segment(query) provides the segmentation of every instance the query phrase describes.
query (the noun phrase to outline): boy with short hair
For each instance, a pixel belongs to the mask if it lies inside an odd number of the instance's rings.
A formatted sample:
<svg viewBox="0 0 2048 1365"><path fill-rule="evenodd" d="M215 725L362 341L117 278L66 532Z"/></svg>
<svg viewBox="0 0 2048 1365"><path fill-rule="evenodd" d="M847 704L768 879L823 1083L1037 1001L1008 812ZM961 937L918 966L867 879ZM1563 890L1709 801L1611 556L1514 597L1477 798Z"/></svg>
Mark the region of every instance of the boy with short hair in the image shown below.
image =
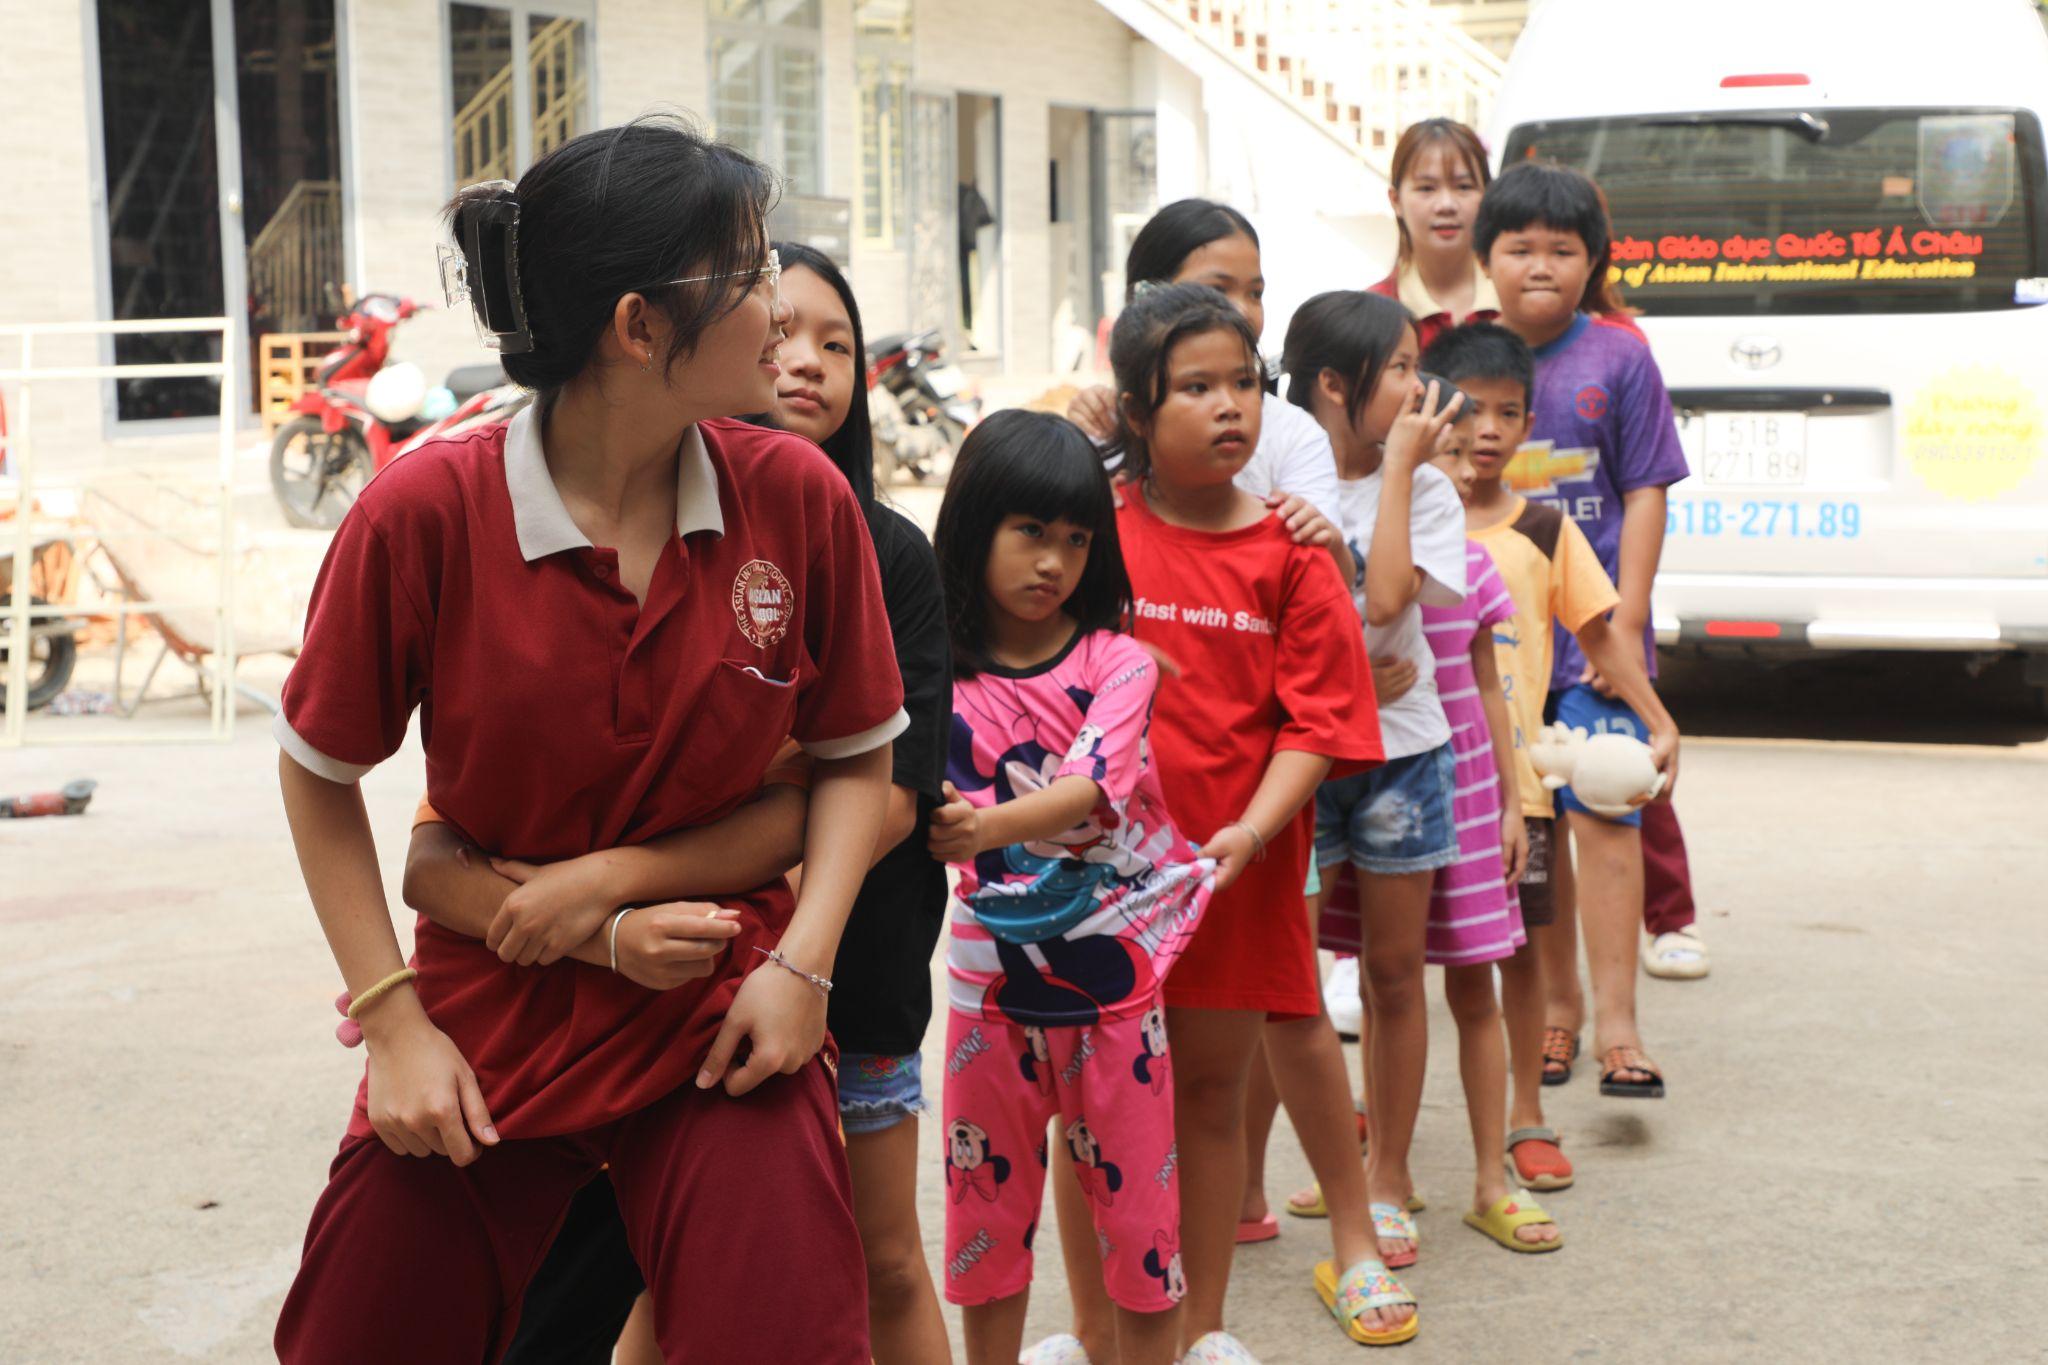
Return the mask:
<svg viewBox="0 0 2048 1365"><path fill-rule="evenodd" d="M1564 867L1564 845L1553 837L1551 800L1528 761L1524 738L1543 723L1555 676L1556 641L1569 640L1578 658L1591 662L1619 700L1597 699L1629 716L1671 777L1676 778L1677 729L1653 690L1634 628L1608 621L1622 602L1586 534L1556 506L1519 497L1512 488L1519 450L1540 418L1531 401L1540 381L1538 363L1525 342L1503 326L1478 322L1445 334L1425 353L1424 366L1465 391L1474 418L1468 456L1472 477L1459 480L1467 506L1467 533L1487 549L1516 604L1515 622L1495 635L1515 734L1519 790L1530 832L1531 854L1520 894L1531 943L1501 967L1515 1087L1510 1117L1509 1159L1529 1189L1560 1189L1572 1181L1572 1169L1543 1120L1540 1096L1544 1051L1545 979L1554 972L1568 974L1576 988L1576 945L1568 920L1559 924L1551 878ZM1609 1051L1637 1047L1633 1006L1635 913L1625 895L1641 896L1641 853L1634 827L1593 815L1573 802L1567 791L1562 802L1585 850L1602 855L1588 860L1588 935L1600 1036Z"/></svg>

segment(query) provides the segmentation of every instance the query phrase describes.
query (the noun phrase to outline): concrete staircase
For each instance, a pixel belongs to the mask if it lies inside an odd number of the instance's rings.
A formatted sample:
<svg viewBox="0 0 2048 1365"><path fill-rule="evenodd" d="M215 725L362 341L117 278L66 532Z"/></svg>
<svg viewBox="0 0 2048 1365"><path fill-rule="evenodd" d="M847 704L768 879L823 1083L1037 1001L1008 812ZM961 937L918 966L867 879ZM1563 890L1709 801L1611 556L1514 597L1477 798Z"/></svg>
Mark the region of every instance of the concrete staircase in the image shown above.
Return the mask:
<svg viewBox="0 0 2048 1365"><path fill-rule="evenodd" d="M1502 58L1463 30L1459 9L1422 0L1102 0L1104 6L1168 55L1199 70L1222 63L1364 163L1384 185L1393 148L1403 127L1422 118L1445 115L1482 128L1505 67Z"/></svg>

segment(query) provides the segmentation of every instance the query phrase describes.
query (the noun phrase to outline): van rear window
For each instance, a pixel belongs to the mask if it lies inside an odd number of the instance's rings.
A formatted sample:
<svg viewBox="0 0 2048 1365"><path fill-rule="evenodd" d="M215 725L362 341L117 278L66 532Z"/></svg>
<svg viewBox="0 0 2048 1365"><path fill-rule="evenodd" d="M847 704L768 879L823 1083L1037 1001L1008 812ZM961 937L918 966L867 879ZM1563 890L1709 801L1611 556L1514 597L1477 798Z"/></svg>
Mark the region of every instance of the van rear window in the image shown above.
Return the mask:
<svg viewBox="0 0 2048 1365"><path fill-rule="evenodd" d="M2048 224L2042 130L2032 113L2007 109L1812 109L1707 112L1534 123L1513 130L1503 163L1552 158L1592 174L1608 197L1613 224L1615 277L1628 303L1651 315L1831 314L1984 311L2048 302L2042 235Z"/></svg>

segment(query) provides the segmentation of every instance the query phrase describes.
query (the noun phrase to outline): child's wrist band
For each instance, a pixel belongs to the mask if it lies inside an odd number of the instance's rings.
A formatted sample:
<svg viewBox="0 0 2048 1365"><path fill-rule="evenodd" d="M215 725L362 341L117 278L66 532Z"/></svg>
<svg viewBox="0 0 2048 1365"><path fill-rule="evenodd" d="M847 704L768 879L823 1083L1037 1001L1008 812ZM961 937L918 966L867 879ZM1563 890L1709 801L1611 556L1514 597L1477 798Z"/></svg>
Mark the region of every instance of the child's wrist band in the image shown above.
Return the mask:
<svg viewBox="0 0 2048 1365"><path fill-rule="evenodd" d="M416 968L406 967L392 973L368 989L360 997L353 997L346 989L335 999L335 1007L344 1017L335 1030L337 1038L345 1047L357 1047L363 1042L364 1036L359 1020L360 1016L385 995L419 976Z"/></svg>
<svg viewBox="0 0 2048 1365"><path fill-rule="evenodd" d="M822 993L828 995L833 989L833 982L828 978L807 972L791 962L777 949L771 950L755 946L753 950L783 969L807 981Z"/></svg>
<svg viewBox="0 0 2048 1365"><path fill-rule="evenodd" d="M1254 861L1263 861L1267 855L1267 843L1257 828L1247 821L1241 819L1230 822L1227 827L1235 827L1243 830L1253 839L1255 846Z"/></svg>
<svg viewBox="0 0 2048 1365"><path fill-rule="evenodd" d="M346 1010L347 1017L352 1020L359 1020L364 1012L392 990L417 978L419 973L416 968L406 967L392 973L375 984L360 995L354 998Z"/></svg>
<svg viewBox="0 0 2048 1365"><path fill-rule="evenodd" d="M624 916L639 907L629 906L616 911L611 920L609 930L609 954L611 970L616 974L618 970L617 947L617 939L619 926Z"/></svg>

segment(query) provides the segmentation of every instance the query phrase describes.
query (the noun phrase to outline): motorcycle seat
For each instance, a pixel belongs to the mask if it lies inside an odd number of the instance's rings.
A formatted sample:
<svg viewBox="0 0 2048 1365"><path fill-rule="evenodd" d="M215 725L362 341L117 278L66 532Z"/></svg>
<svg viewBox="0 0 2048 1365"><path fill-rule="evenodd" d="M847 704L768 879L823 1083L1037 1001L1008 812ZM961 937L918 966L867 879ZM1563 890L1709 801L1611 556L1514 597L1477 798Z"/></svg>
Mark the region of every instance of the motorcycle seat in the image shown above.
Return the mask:
<svg viewBox="0 0 2048 1365"><path fill-rule="evenodd" d="M450 372L445 384L459 405L480 393L509 382L502 367L495 363L461 367Z"/></svg>

